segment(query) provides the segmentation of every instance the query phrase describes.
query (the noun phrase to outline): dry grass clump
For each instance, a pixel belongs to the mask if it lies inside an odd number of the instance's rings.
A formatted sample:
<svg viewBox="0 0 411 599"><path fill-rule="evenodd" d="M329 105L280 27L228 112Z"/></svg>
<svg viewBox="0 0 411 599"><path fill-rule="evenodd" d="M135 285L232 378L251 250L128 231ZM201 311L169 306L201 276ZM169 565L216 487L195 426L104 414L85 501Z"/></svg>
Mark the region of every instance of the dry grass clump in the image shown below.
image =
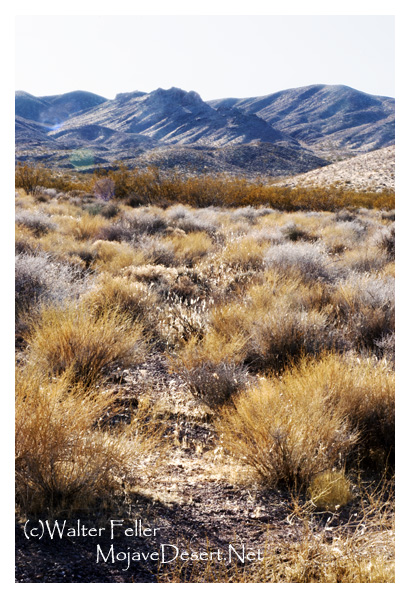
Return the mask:
<svg viewBox="0 0 411 599"><path fill-rule="evenodd" d="M55 222L58 222L60 233L81 241L98 238L100 232L107 223L106 219L99 215L93 215L84 212L79 216L75 217L66 215L55 217Z"/></svg>
<svg viewBox="0 0 411 599"><path fill-rule="evenodd" d="M349 502L353 497L351 490L351 484L345 474L344 470L335 471L330 470L316 475L312 480L308 492L312 501L316 508L323 509L330 511L335 511Z"/></svg>
<svg viewBox="0 0 411 599"><path fill-rule="evenodd" d="M109 409L113 401L112 395L102 390L86 389L80 384L74 386L69 373L59 378L50 379L34 367L16 370L16 499L26 513L82 508L89 508L97 500L105 502L119 489L126 473L130 477L130 468L133 458L133 446L124 442L124 438L103 431L97 426L99 418Z"/></svg>
<svg viewBox="0 0 411 599"><path fill-rule="evenodd" d="M33 233L37 238L57 228L57 225L51 220L49 216L40 212L36 212L25 210L16 213L15 219L15 223L26 228L33 232Z"/></svg>
<svg viewBox="0 0 411 599"><path fill-rule="evenodd" d="M23 227L17 225L15 228L15 254L29 254L34 255L39 251L40 247L38 239L31 233L28 234L28 230Z"/></svg>
<svg viewBox="0 0 411 599"><path fill-rule="evenodd" d="M393 461L395 420L394 415L394 377L391 368L384 362L377 362L363 358L349 361L335 354L329 354L317 361L304 360L298 367L287 370L280 379L272 378L261 379L257 386L241 393L234 400L235 407L225 411L218 425L223 445L228 451L250 466L266 484L308 485L316 475L340 466L355 449L360 457L369 461L376 467L384 469L388 460Z"/></svg>
<svg viewBox="0 0 411 599"><path fill-rule="evenodd" d="M331 353L323 357L318 361L303 361L296 371L289 371L288 386L294 394L307 394L311 396L322 396L328 409L335 411L350 422L350 426L359 432L357 447L360 456L375 466L384 470L388 461L393 465L395 436L395 380L393 368L387 361L373 358L349 356L344 357Z"/></svg>
<svg viewBox="0 0 411 599"><path fill-rule="evenodd" d="M324 247L320 244L315 244L304 241L298 241L294 242L288 242L281 245L271 247L266 252L264 260L266 267L270 269L276 269L285 272L298 272L307 282L315 280L330 281L334 280L338 274L336 267L332 259L326 252Z"/></svg>
<svg viewBox="0 0 411 599"><path fill-rule="evenodd" d="M395 282L392 276L383 277L372 274L358 274L354 273L336 287L332 294L330 301L337 325L350 346L358 349L363 348L375 349L376 345L382 338L392 335L395 327L395 305L394 301L395 287Z"/></svg>
<svg viewBox="0 0 411 599"><path fill-rule="evenodd" d="M326 410L325 398L318 394L312 394L307 390L303 393L293 393L289 387L294 384L289 371L282 380L271 378L261 379L256 386L239 394L234 401L235 407L224 411L217 426L223 447L241 461L250 466L264 484L273 487L284 485L291 487L307 487L314 476L322 472L342 465L355 444L357 435L338 411Z"/></svg>
<svg viewBox="0 0 411 599"><path fill-rule="evenodd" d="M76 510L87 511L98 505L106 509L124 500L128 490L137 481L137 468L141 459L145 460L155 452L157 459L161 458L161 425L150 420L150 408L142 399L127 427L119 425L108 425L118 411L116 394L102 387L86 387L81 382L74 383L71 371L52 379L34 363L16 369L16 501L26 515L36 513L56 515L63 512L69 514Z"/></svg>
<svg viewBox="0 0 411 599"><path fill-rule="evenodd" d="M242 361L254 371L271 369L280 370L288 363L305 354L315 354L334 342L327 329L328 319L327 314L310 307L306 309L303 302L310 303L305 295L299 305L291 305L288 291L294 288L294 280L291 278L290 287L287 291L287 280L277 294L267 283L251 285L245 297L215 308L211 313L210 324L211 328L218 333L225 342L221 347L221 352L225 352L232 340L240 336L244 341L241 351L234 359L238 362Z"/></svg>
<svg viewBox="0 0 411 599"><path fill-rule="evenodd" d="M31 310L40 303L59 303L78 296L86 291L90 283L80 268L52 260L54 259L47 252L33 255L25 254L17 254L15 260L15 295L16 319L22 318L23 313Z"/></svg>
<svg viewBox="0 0 411 599"><path fill-rule="evenodd" d="M385 228L378 232L374 240L378 248L386 252L390 259L394 260L395 256L395 224L393 223L389 228Z"/></svg>
<svg viewBox="0 0 411 599"><path fill-rule="evenodd" d="M363 245L352 249L345 252L344 256L341 257L341 264L346 270L347 274L351 272L364 273L370 273L375 274L382 270L390 261L390 259L386 252L379 250L374 246Z"/></svg>
<svg viewBox="0 0 411 599"><path fill-rule="evenodd" d="M153 308L160 301L154 290L147 285L141 282L133 282L123 277L114 277L104 272L96 281L94 289L84 296L84 301L92 313L97 314L102 314L113 308L127 315L134 321L139 320L141 323Z"/></svg>
<svg viewBox="0 0 411 599"><path fill-rule="evenodd" d="M248 270L252 269L257 270L262 268L263 264L265 251L269 243L258 240L250 236L246 236L238 239L235 239L227 244L221 254L220 259L224 265L240 270Z"/></svg>
<svg viewBox="0 0 411 599"><path fill-rule="evenodd" d="M139 249L135 249L126 243L121 243L114 241L104 241L98 240L92 244L91 248L95 257L94 266L98 271L112 273L116 275L121 271L127 267L138 266L145 264L145 257L143 252Z"/></svg>
<svg viewBox="0 0 411 599"><path fill-rule="evenodd" d="M141 360L145 355L146 350L143 326L128 315L123 313L116 307L110 307L94 315L85 303L80 305L70 304L59 306L47 306L42 309L39 316L34 320L26 337L29 348L29 360L37 363L44 371L56 375L69 371L75 379L85 384L92 384L117 363L126 364L133 360Z"/></svg>
<svg viewBox="0 0 411 599"><path fill-rule="evenodd" d="M212 409L217 409L229 403L237 392L245 387L248 380L247 368L243 366L241 357L244 352L245 340L240 336L228 339L213 329L200 341L193 334L175 356L169 356L169 360L172 370L179 374L196 400Z"/></svg>
<svg viewBox="0 0 411 599"><path fill-rule="evenodd" d="M200 231L195 232L191 232L183 237L179 236L172 236L169 238L174 251L174 259L176 264L185 265L191 267L198 262L208 254L212 248L213 244L212 240L207 233Z"/></svg>

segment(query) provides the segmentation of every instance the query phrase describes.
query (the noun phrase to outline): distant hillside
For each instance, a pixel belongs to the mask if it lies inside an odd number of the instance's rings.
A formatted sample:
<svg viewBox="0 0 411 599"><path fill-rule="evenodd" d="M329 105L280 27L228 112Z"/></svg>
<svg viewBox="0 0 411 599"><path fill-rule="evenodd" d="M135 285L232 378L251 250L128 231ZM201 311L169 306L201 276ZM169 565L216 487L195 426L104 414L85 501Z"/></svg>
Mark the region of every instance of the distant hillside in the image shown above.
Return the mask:
<svg viewBox="0 0 411 599"><path fill-rule="evenodd" d="M277 129L312 148L316 152L329 153L337 150L361 152L395 144L395 102L393 98L372 95L341 85L312 85L304 87L281 91L267 96L241 99L224 99L209 101L210 106L217 108L238 108L246 114L255 114Z"/></svg>
<svg viewBox="0 0 411 599"><path fill-rule="evenodd" d="M288 187L313 187L317 186L324 187L334 186L355 190L386 191L391 191L395 189L395 145L364 154L314 170L304 174L284 179L277 184Z"/></svg>
<svg viewBox="0 0 411 599"><path fill-rule="evenodd" d="M197 93L174 88L168 90L159 89L147 94L136 93L119 96L95 107L86 113L80 114L69 119L63 125L62 130L68 130L91 124L107 127L125 133L137 133L162 144L195 144L221 146L232 143L271 142L285 141L298 146L298 142L274 128L262 119L254 115L246 115L237 110L215 110L202 100Z"/></svg>
<svg viewBox="0 0 411 599"><path fill-rule="evenodd" d="M38 160L61 167L77 166L76 152L86 152L88 156L87 166L107 166L120 159L131 166L155 164L161 168L174 168L199 172L204 170L249 175L283 176L306 172L327 165L331 160L394 144L394 99L370 95L342 86L315 85L280 92L261 98L215 100L207 103L194 91L188 92L177 88L159 89L149 93L138 91L119 94L112 101L88 92L79 91L53 96L36 97L24 92L16 92L16 156L23 160Z"/></svg>
<svg viewBox="0 0 411 599"><path fill-rule="evenodd" d="M107 101L105 98L89 92L81 91L75 91L60 95L39 97L33 96L23 91L17 91L15 97L15 115L27 119L33 120L48 126L54 126L60 124L78 112L84 112Z"/></svg>

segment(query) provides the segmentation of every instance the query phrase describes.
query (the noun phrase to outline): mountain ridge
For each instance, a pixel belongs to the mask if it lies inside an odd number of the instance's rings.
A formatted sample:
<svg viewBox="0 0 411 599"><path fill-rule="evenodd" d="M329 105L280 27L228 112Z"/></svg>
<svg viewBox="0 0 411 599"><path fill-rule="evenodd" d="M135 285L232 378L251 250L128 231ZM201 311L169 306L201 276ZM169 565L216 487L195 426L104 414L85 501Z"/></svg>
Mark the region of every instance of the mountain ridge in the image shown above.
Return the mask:
<svg viewBox="0 0 411 599"><path fill-rule="evenodd" d="M109 166L116 160L122 160L131 166L148 163L150 156L166 168L187 168L191 162L197 171L209 168L216 172L231 169L236 173L284 176L319 168L334 160L394 144L394 99L367 94L346 86L316 85L276 92L262 97L221 99L205 102L198 93L173 87L169 89L159 88L151 92L136 91L120 93L111 100L90 92L76 91L58 95L36 97L23 91L16 92L16 153L22 160L40 160L47 154L46 163L68 166L71 152L86 149L94 156L96 164Z"/></svg>

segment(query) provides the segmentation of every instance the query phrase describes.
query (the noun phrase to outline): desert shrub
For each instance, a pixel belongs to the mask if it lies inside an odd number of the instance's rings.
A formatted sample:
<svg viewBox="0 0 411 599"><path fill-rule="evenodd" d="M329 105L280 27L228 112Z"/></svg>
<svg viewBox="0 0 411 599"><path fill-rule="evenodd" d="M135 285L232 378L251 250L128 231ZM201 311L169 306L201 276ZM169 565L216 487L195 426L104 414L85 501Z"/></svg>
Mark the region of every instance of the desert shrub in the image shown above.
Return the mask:
<svg viewBox="0 0 411 599"><path fill-rule="evenodd" d="M155 235L161 233L167 228L167 220L155 212L144 210L136 211L129 213L117 222L102 227L97 238L111 241L126 241L138 243L140 236Z"/></svg>
<svg viewBox="0 0 411 599"><path fill-rule="evenodd" d="M265 264L268 269L274 268L285 272L296 271L300 273L306 281L320 280L327 281L332 281L337 276L338 272L330 256L327 255L322 245L300 241L298 242L290 242L280 245L271 247L266 251L264 259Z"/></svg>
<svg viewBox="0 0 411 599"><path fill-rule="evenodd" d="M380 213L381 218L393 222L395 221L395 210L392 210L388 211L382 210Z"/></svg>
<svg viewBox="0 0 411 599"><path fill-rule="evenodd" d="M93 191L96 196L104 201L107 201L114 197L115 187L115 182L110 178L108 177L98 178L94 185Z"/></svg>
<svg viewBox="0 0 411 599"><path fill-rule="evenodd" d="M120 207L116 204L111 202L94 202L85 206L85 210L91 215L100 215L105 218L109 219L113 218L118 215L120 211Z"/></svg>
<svg viewBox="0 0 411 599"><path fill-rule="evenodd" d="M152 264L161 264L165 266L171 266L175 265L177 261L175 255L173 244L169 239L164 239L144 234L135 239L133 244L144 256L145 263Z"/></svg>
<svg viewBox="0 0 411 599"><path fill-rule="evenodd" d="M125 220L135 235L154 235L163 232L167 227L167 222L163 215L151 210L144 209L134 211L125 218Z"/></svg>
<svg viewBox="0 0 411 599"><path fill-rule="evenodd" d="M282 243L285 241L283 231L277 226L264 225L259 228L254 228L247 236L253 238L260 243L266 242L273 245Z"/></svg>
<svg viewBox="0 0 411 599"><path fill-rule="evenodd" d="M210 323L212 330L217 331L225 343L226 348L239 334L245 340L240 352L237 356L232 357L238 361L242 361L253 371L272 369L279 371L291 361L298 359L304 354L315 354L327 347L333 347L333 335L328 330L328 319L326 314L313 309L306 309L297 306L292 309L286 296L276 297L266 285L250 287L247 296L243 300L216 307L211 314Z"/></svg>
<svg viewBox="0 0 411 599"><path fill-rule="evenodd" d="M356 212L345 209L341 210L337 211L334 216L335 221L340 222L351 222L355 220L356 218Z"/></svg>
<svg viewBox="0 0 411 599"><path fill-rule="evenodd" d="M395 259L395 226L393 223L391 226L383 229L377 233L374 239L374 242L378 248L386 252L391 259Z"/></svg>
<svg viewBox="0 0 411 599"><path fill-rule="evenodd" d="M23 226L28 229L32 231L36 236L40 236L45 234L57 228L57 225L51 220L49 216L40 212L34 212L26 210L16 213L15 220L16 224Z"/></svg>
<svg viewBox="0 0 411 599"><path fill-rule="evenodd" d="M337 325L342 332L345 339L354 347L358 349L363 348L375 349L375 344L383 338L392 334L395 327L395 282L393 276L382 277L372 274L358 274L354 273L344 281L337 286L332 294L330 301Z"/></svg>
<svg viewBox="0 0 411 599"><path fill-rule="evenodd" d="M122 198L131 206L154 204L168 206L179 203L198 208L212 206L222 207L245 208L246 213L238 218L254 219L249 207L259 210L277 210L294 212L299 210L318 211L339 211L365 208L392 211L395 203L395 195L392 191L382 192L359 192L328 187L320 188L289 188L262 182L223 176L182 176L175 172L161 173L157 168L139 169L129 169L123 164L118 164L109 172L101 171L93 175L77 173L66 176L43 169L45 177L34 181L36 185L50 187L67 192L81 193L90 192L97 180L107 178L114 182L114 190L116 198ZM16 170L16 187L25 187L24 169L28 169L31 181L39 167L19 164ZM27 193L32 193L32 189L29 185Z"/></svg>
<svg viewBox="0 0 411 599"><path fill-rule="evenodd" d="M390 361L394 364L395 362L395 332L390 334L384 335L378 340L373 341L380 352L376 351L378 357L381 357Z"/></svg>
<svg viewBox="0 0 411 599"><path fill-rule="evenodd" d="M88 385L92 384L117 364L128 364L131 360L140 361L145 355L146 349L142 325L115 307L110 308L97 314L92 314L86 304L53 306L44 307L26 335L26 339L30 347L29 359L35 362L47 372L58 376L69 370L76 380Z"/></svg>
<svg viewBox="0 0 411 599"><path fill-rule="evenodd" d="M262 217L276 212L272 209L268 208L256 208L252 206L245 206L240 208L233 210L230 216L231 220L235 222L245 220L248 224L252 225L256 224L257 220Z"/></svg>
<svg viewBox="0 0 411 599"><path fill-rule="evenodd" d="M16 188L21 188L28 194L33 194L41 187L46 185L50 177L50 172L46 170L43 166L26 163L26 164L19 162L16 167L15 172L15 184Z"/></svg>
<svg viewBox="0 0 411 599"><path fill-rule="evenodd" d="M131 228L128 223L122 220L117 222L107 225L101 228L99 232L98 237L100 240L122 242L120 241L132 242L135 238L135 232Z"/></svg>
<svg viewBox="0 0 411 599"><path fill-rule="evenodd" d="M83 274L81 269L62 263L54 261L50 255L45 253L35 255L17 254L15 260L15 296L16 318L19 318L22 313L29 310L39 303L61 303L68 299L77 297L82 293L86 291L90 284L89 278Z"/></svg>
<svg viewBox="0 0 411 599"><path fill-rule="evenodd" d="M235 407L224 411L218 424L222 445L228 451L251 468L265 485L273 487L284 485L292 487L307 487L314 476L334 467L341 467L356 441L356 435L337 412L325 409L325 397L307 392L297 394L290 389L290 379L293 375L287 372L282 379L268 378L260 380L257 386L242 392L234 399Z"/></svg>
<svg viewBox="0 0 411 599"><path fill-rule="evenodd" d="M285 239L293 242L298 241L315 241L317 238L303 229L294 223L292 221L280 229L283 234Z"/></svg>
<svg viewBox="0 0 411 599"><path fill-rule="evenodd" d="M178 372L187 385L190 391L196 400L212 409L216 409L228 404L239 390L243 389L247 381L247 370L244 366L236 364L226 359L216 363L211 360L201 359L191 359L188 366L180 365ZM196 362L195 366L192 361Z"/></svg>
<svg viewBox="0 0 411 599"><path fill-rule="evenodd" d="M204 232L210 235L213 235L217 229L216 223L217 219L217 214L213 211L204 209L195 211L181 205L170 207L165 214L171 226L175 227L187 233L198 232Z"/></svg>
<svg viewBox="0 0 411 599"><path fill-rule="evenodd" d="M69 373L59 378L50 379L32 365L25 368L16 368L16 406L15 410L16 424L16 500L26 514L36 512L54 514L61 510L88 509L97 501L112 501L116 492L121 492L124 479L132 480L132 465L135 460L136 447L130 440L113 433L104 432L98 428L99 419L111 408L114 400L112 394L98 389L92 389L73 384Z"/></svg>
<svg viewBox="0 0 411 599"><path fill-rule="evenodd" d="M37 187L35 198L37 202L38 200L38 195L40 195L48 201L49 199L53 199L57 197L58 194L57 189L44 187Z"/></svg>
<svg viewBox="0 0 411 599"><path fill-rule="evenodd" d="M195 399L200 403L214 409L218 408L229 403L235 393L244 388L248 379L248 370L242 363L240 355L244 346L244 338L240 335L227 339L217 331L213 329L207 331L206 325L202 331L193 331L192 334L173 357L169 356L170 366L184 380ZM204 337L198 335L206 330Z"/></svg>

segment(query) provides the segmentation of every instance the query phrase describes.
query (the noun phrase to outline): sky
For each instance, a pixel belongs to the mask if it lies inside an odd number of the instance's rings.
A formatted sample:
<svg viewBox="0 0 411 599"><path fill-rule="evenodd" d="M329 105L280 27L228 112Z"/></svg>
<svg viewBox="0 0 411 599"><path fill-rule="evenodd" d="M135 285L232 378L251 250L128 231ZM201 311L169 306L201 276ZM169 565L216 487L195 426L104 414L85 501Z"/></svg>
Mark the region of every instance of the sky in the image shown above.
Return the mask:
<svg viewBox="0 0 411 599"><path fill-rule="evenodd" d="M344 84L368 93L394 97L394 16L380 15L350 16L281 16L277 15L217 16L119 16L60 16L16 16L16 59L15 88L37 96L58 94L81 89L113 99L117 93L138 90L148 92L158 88L178 87L197 91L204 100L228 97L245 97L266 95L280 90L312 84Z"/></svg>

